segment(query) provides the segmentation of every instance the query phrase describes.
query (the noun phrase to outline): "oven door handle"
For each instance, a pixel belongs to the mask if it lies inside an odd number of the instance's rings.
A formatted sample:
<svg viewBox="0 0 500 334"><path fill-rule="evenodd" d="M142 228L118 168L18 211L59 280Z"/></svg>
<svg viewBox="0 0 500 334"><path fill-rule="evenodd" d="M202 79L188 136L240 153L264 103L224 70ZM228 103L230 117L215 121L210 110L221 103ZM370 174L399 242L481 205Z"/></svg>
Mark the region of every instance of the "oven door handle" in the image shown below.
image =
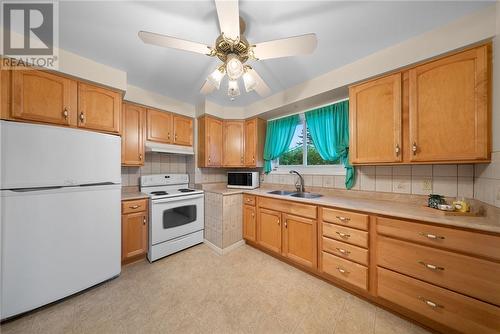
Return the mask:
<svg viewBox="0 0 500 334"><path fill-rule="evenodd" d="M165 198L154 200L152 200L152 203L156 204L159 203L168 203L180 201L184 200L201 198L205 195L203 193L201 194L190 195L174 197Z"/></svg>

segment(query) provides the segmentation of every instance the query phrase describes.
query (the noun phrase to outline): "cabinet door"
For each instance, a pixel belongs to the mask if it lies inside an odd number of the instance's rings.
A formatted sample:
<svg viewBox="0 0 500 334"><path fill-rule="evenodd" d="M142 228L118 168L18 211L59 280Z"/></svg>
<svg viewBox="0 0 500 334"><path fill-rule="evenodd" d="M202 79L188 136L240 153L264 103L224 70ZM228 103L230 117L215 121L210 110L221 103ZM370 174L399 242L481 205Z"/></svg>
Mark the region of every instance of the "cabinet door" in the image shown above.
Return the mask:
<svg viewBox="0 0 500 334"><path fill-rule="evenodd" d="M251 120L245 121L244 138L244 165L250 167L256 165L256 160L257 126L257 119L253 119Z"/></svg>
<svg viewBox="0 0 500 334"><path fill-rule="evenodd" d="M78 83L78 107L79 111L78 120L78 127L95 130L109 132L118 133L120 130L121 104L122 104L121 94L107 89L92 85L82 83Z"/></svg>
<svg viewBox="0 0 500 334"><path fill-rule="evenodd" d="M247 240L254 241L256 241L256 217L255 215L256 211L255 207L248 205L244 205L243 208L243 238Z"/></svg>
<svg viewBox="0 0 500 334"><path fill-rule="evenodd" d="M219 120L212 118L206 118L206 134L207 138L205 138L206 142L206 166L213 167L220 167L222 164L223 133L223 122Z"/></svg>
<svg viewBox="0 0 500 334"><path fill-rule="evenodd" d="M131 259L136 258L147 253L147 214L143 211L138 213L134 213L122 215L122 262L126 262Z"/></svg>
<svg viewBox="0 0 500 334"><path fill-rule="evenodd" d="M402 114L401 93L401 73L400 73L367 82L350 88L350 159L352 163L382 163L399 162L402 160L401 147L401 118Z"/></svg>
<svg viewBox="0 0 500 334"><path fill-rule="evenodd" d="M172 122L172 113L149 109L147 111L147 140L158 142L167 143L172 143L172 130L173 127Z"/></svg>
<svg viewBox="0 0 500 334"><path fill-rule="evenodd" d="M193 146L193 119L185 116L173 115L173 123L174 139L173 144L188 146Z"/></svg>
<svg viewBox="0 0 500 334"><path fill-rule="evenodd" d="M317 264L317 245L316 220L296 216L287 214L283 214L284 233L283 236L283 255L300 264L312 268L316 268Z"/></svg>
<svg viewBox="0 0 500 334"><path fill-rule="evenodd" d="M413 68L409 72L410 107L409 108L411 161L427 161L431 162L489 159L488 140L490 131L488 121L488 46L483 46Z"/></svg>
<svg viewBox="0 0 500 334"><path fill-rule="evenodd" d="M244 121L224 121L224 132L223 161L223 166L232 167L238 167L243 166L243 159L244 137Z"/></svg>
<svg viewBox="0 0 500 334"><path fill-rule="evenodd" d="M258 214L257 225L257 243L266 248L277 253L281 253L281 244L282 240L281 229L281 213L276 211L265 209L259 209Z"/></svg>
<svg viewBox="0 0 500 334"><path fill-rule="evenodd" d="M63 125L76 125L77 115L77 85L76 81L53 74L36 70L12 70L12 118L47 123Z"/></svg>
<svg viewBox="0 0 500 334"><path fill-rule="evenodd" d="M125 103L123 104L122 127L122 165L133 166L140 166L144 165L144 141L145 117L146 109L133 104Z"/></svg>

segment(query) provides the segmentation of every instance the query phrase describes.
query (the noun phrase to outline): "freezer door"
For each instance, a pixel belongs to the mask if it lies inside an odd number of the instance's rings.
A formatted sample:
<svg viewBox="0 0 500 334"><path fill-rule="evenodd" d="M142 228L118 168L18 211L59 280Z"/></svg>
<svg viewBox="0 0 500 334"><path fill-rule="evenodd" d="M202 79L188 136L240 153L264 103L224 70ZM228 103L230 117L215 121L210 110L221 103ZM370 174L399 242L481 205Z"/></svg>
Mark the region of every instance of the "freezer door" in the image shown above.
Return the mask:
<svg viewBox="0 0 500 334"><path fill-rule="evenodd" d="M83 130L52 126L4 121L0 121L1 173L1 189L10 189L55 186L65 186L108 182L115 183L121 183L121 150L120 137Z"/></svg>
<svg viewBox="0 0 500 334"><path fill-rule="evenodd" d="M22 192L1 191L1 302L0 315L3 319L28 311L72 294L119 275L121 266L120 186L71 187L58 189Z"/></svg>

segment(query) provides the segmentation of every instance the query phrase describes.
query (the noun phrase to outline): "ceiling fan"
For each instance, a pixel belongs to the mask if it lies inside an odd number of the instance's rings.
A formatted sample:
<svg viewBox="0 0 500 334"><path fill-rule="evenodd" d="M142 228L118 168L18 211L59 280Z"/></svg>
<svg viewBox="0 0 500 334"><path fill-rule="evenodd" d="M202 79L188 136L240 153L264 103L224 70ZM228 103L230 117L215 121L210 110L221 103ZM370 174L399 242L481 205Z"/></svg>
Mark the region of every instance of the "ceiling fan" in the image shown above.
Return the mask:
<svg viewBox="0 0 500 334"><path fill-rule="evenodd" d="M312 53L317 45L317 39L314 33L258 43L254 45L249 43L243 35L245 31L246 24L239 15L239 9L238 0L215 0L215 3L221 31L221 35L217 37L214 47L199 43L150 32L142 31L138 33L140 39L145 43L203 54L212 57L218 57L222 62L207 78L200 92L206 95L219 88L222 80L227 73L228 79L228 94L231 100L240 95L238 80L242 76L246 92L254 91L263 97L270 94L271 90L257 72L249 65L244 63L250 60L258 61L267 59L285 57Z"/></svg>

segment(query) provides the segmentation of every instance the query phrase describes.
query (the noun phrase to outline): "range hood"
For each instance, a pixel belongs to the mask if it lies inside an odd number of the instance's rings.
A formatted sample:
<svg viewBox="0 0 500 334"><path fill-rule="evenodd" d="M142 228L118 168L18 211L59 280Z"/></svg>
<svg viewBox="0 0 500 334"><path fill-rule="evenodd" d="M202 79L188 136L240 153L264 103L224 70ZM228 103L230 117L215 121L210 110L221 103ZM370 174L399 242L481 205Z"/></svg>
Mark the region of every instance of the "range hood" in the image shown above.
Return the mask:
<svg viewBox="0 0 500 334"><path fill-rule="evenodd" d="M194 151L192 146L186 146L167 144L154 142L150 141L146 141L145 145L146 151L147 152L151 152L170 153L186 155L194 155Z"/></svg>

